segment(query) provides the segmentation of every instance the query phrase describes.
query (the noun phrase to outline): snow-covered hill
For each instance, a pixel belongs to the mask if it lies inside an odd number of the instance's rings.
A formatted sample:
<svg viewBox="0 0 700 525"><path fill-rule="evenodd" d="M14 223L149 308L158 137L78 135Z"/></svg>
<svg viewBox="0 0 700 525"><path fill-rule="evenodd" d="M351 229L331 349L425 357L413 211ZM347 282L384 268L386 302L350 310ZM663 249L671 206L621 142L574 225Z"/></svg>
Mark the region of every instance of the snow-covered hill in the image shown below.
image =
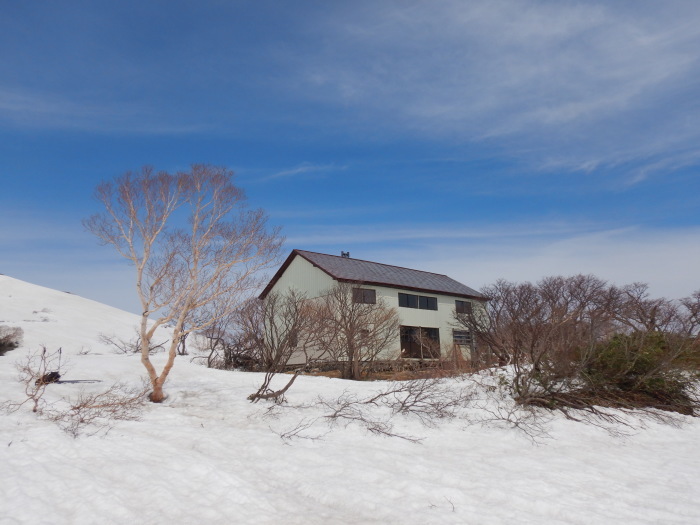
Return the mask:
<svg viewBox="0 0 700 525"><path fill-rule="evenodd" d="M602 430L554 417L549 426L551 438L536 446L516 429L472 424L465 418L442 421L430 429L411 416L397 416L391 421L398 433L424 438L420 444L374 435L355 423L330 429L324 422L322 408L284 408L269 418L268 405L248 403L246 396L254 391L261 378L259 374L210 370L179 356L165 390L170 395L163 405L146 404L141 421L118 421L106 435L72 438L54 424L36 417L28 408L0 417L0 523L102 524L246 524L374 524L629 523L700 524L700 503L696 485L700 478L700 424L688 417L681 429L654 423L626 438L614 438ZM65 379L98 383L69 382L50 386L46 395L51 399L76 396L81 388L101 389L118 380L137 386L143 373L137 356L117 353L100 340L100 334L131 339L139 317L85 299L0 276L0 323L24 329L24 345L0 358L0 400L22 400L22 392L13 363L44 344L49 350L61 347L68 362ZM312 404L319 394L330 400L346 393L362 397L387 386L381 383L354 383L318 377L300 377L288 394L289 405ZM281 439L280 434L298 428L301 422L307 439Z"/></svg>
<svg viewBox="0 0 700 525"><path fill-rule="evenodd" d="M120 334L129 338L133 338L138 317L133 314L87 299L65 292L58 291L24 282L5 275L0 275L0 324L20 327L25 331L24 347L36 347L43 344L63 347L67 353L74 353L99 348L99 334L109 335Z"/></svg>

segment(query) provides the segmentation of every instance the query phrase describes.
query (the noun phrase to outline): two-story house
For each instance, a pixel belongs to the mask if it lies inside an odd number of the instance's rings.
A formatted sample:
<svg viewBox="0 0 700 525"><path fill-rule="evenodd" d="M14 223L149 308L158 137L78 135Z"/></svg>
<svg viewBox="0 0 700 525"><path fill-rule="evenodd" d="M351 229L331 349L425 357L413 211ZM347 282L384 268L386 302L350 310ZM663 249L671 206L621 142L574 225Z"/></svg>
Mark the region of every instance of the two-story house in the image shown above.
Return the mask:
<svg viewBox="0 0 700 525"><path fill-rule="evenodd" d="M262 300L272 291L283 293L292 288L305 293L308 299L320 297L338 282L356 285L353 294L353 301L374 303L381 297L386 305L397 308L400 319L400 334L396 342L395 350L384 358L398 357L423 359L437 358L448 349L456 348L461 351L463 357L469 360L474 347L473 338L468 331L455 326L454 313L468 312L488 299L475 290L444 275L351 258L347 252L340 256L324 254L294 249L259 296ZM427 346L424 341L434 343Z"/></svg>

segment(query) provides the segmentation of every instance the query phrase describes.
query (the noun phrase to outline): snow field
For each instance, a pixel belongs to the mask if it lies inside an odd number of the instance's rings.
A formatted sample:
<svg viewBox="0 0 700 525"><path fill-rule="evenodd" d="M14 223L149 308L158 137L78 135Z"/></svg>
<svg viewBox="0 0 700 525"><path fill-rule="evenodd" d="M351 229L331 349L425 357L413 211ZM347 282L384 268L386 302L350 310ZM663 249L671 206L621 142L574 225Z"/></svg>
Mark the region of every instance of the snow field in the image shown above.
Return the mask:
<svg viewBox="0 0 700 525"><path fill-rule="evenodd" d="M551 438L536 445L515 429L470 424L466 417L441 422L434 428L425 427L413 416L396 416L392 421L398 433L423 438L421 443L372 435L355 423L331 429L320 419L302 434L316 439L281 439L279 434L294 428L301 420L312 421L328 412L317 406L303 410L290 407L275 411L275 418L267 415L270 404L248 402L245 397L257 388L261 374L210 370L179 356L166 386L169 397L162 405L146 404L140 421L118 421L106 435L72 438L50 422L38 418L27 408L8 415L0 414L0 524L203 524L507 524L700 523L700 501L696 486L700 478L700 425L691 417L679 428L648 421L646 427L627 437L612 437L603 430L554 417L549 427ZM83 388L100 392L117 380L139 386L143 372L138 356L117 354L99 341L99 333L131 338L138 317L91 301L0 276L0 323L24 328L24 345L0 358L0 400L22 400L22 392L13 363L43 343L50 350L62 347L70 364L64 380L100 380L102 382L50 384L46 394L51 399L76 395ZM319 395L333 400L346 391L365 397L387 386L384 382L351 383L335 379L300 376L287 394L289 405L311 404ZM158 354L153 359L159 367L165 356ZM372 415L387 415L379 407Z"/></svg>

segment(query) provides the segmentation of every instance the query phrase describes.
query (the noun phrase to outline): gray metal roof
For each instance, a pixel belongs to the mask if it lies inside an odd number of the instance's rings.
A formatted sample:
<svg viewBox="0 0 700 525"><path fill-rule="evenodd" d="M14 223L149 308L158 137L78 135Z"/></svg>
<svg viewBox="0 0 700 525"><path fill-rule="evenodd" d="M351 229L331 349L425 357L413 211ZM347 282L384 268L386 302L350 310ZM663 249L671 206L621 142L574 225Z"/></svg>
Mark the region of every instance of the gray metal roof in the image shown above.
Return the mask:
<svg viewBox="0 0 700 525"><path fill-rule="evenodd" d="M481 293L445 275L400 267L368 261L300 250L294 250L288 259L292 259L295 252L339 281L345 281L358 282L420 291L475 298L486 299Z"/></svg>

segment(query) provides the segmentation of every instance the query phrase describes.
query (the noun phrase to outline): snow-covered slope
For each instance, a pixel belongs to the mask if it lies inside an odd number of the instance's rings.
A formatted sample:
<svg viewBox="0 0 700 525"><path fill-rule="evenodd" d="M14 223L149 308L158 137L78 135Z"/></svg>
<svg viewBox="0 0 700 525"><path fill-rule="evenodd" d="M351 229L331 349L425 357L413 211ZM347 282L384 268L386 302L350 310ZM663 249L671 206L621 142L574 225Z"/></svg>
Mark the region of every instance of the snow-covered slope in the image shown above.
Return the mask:
<svg viewBox="0 0 700 525"><path fill-rule="evenodd" d="M87 299L65 292L58 291L24 282L5 275L0 275L0 324L21 327L25 333L23 346L33 348L43 345L49 346L49 351L55 347L62 347L68 354L101 349L99 337L102 333L108 336L119 335L130 340L135 337L135 330L139 318L133 314Z"/></svg>
<svg viewBox="0 0 700 525"><path fill-rule="evenodd" d="M246 399L262 378L259 374L210 370L179 356L166 388L169 398L161 405L146 405L141 421L117 422L107 435L73 438L26 409L0 417L0 524L30 523L71 524L228 524L232 523L279 524L466 524L530 523L535 524L700 523L700 503L696 485L700 477L700 424L688 417L681 429L649 422L647 428L627 438L613 438L603 430L556 418L550 424L551 438L536 446L514 429L476 425L462 418L439 422L435 428L426 428L417 419L398 415L393 421L396 432L423 438L422 444L373 435L354 423L329 430L322 417L326 412L321 407L281 409L275 417L265 417L269 405L249 403ZM92 301L0 276L0 323L24 328L24 345L0 358L0 400L23 399L13 363L42 344L51 349L62 347L70 362L66 376L70 380L93 380L101 382L52 384L46 392L50 399L76 395L81 388L104 388L116 380L138 385L142 369L137 356L116 353L99 341L99 333L131 339L138 317ZM312 404L319 394L331 400L345 392L363 397L386 386L381 383L354 383L324 378L300 377L289 392L289 405ZM282 440L278 434L297 428L300 423L309 425L304 439Z"/></svg>

